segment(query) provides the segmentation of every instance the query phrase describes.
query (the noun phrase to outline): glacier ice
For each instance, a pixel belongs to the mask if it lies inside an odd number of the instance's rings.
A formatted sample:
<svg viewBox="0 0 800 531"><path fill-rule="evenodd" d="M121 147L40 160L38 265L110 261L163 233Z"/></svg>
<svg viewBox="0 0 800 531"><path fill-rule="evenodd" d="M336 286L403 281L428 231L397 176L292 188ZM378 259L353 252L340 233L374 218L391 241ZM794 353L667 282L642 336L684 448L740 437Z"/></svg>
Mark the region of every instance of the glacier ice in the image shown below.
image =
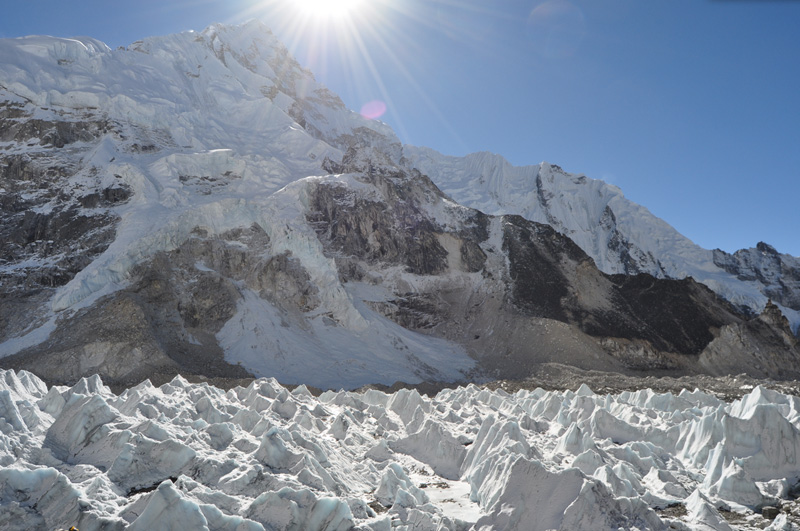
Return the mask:
<svg viewBox="0 0 800 531"><path fill-rule="evenodd" d="M798 522L792 513L782 512L772 523L759 516L763 505L791 505L800 480L797 398L759 387L730 404L697 390L676 395L641 391L599 396L583 385L577 392L488 390L474 385L444 390L432 397L407 389L395 393L328 391L315 398L303 385L291 391L269 378L225 391L206 384L191 384L179 377L157 388L147 381L116 395L95 376L70 387L49 387L28 372L0 371L0 524L5 529L76 527L83 529L211 529L215 530L302 529L336 530L597 529L794 529Z"/></svg>

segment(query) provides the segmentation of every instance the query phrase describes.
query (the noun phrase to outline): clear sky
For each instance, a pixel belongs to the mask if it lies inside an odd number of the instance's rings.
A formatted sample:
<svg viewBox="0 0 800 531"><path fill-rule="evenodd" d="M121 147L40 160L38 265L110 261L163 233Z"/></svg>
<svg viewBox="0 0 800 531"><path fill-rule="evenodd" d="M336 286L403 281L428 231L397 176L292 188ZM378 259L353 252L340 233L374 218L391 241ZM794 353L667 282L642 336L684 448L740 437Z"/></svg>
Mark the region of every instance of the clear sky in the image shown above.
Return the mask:
<svg viewBox="0 0 800 531"><path fill-rule="evenodd" d="M450 156L488 150L503 155L517 166L545 161L618 185L628 198L642 204L703 247L731 251L765 241L781 251L800 257L800 1L788 0L321 0L141 0L137 2L26 0L5 3L0 21L0 37L46 34L65 37L88 34L116 48L148 36L202 29L213 22L234 23L261 17L309 69L355 110L376 100L387 104L381 119L390 124L405 143L432 147Z"/></svg>

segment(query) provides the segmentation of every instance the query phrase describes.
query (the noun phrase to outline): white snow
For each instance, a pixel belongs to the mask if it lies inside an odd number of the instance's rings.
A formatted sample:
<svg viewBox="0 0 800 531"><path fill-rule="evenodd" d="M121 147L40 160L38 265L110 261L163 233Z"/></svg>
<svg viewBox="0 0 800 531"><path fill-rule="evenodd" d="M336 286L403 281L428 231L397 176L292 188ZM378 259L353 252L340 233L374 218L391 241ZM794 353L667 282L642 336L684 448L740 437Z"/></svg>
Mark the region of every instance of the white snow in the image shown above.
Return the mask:
<svg viewBox="0 0 800 531"><path fill-rule="evenodd" d="M646 391L599 396L584 386L577 392L521 391L513 395L471 386L443 391L431 399L414 391L353 393L328 391L316 399L302 386L290 392L269 378L227 392L178 378L156 389L147 381L116 396L95 376L70 387L51 387L27 372L0 371L0 528L7 529L248 529L728 529L721 507L747 514L754 530L765 523L751 513L788 496L800 479L800 401L760 387L730 405L699 391L671 395ZM94 144L78 143L56 155L84 168L67 183L125 184L135 192L131 200L113 210L121 219L113 245L57 293L45 325L0 345L1 356L45 340L61 311L75 311L126 285L132 267L159 251L175 250L199 226L212 235L257 223L271 237L266 256L288 253L302 264L319 294L320 308L299 317L243 288L237 313L217 335L230 361L285 382L353 388L366 383L458 379L474 365L460 347L407 331L372 312L364 301L384 302L389 284L413 286L429 280L386 269L384 286L362 283L344 284L306 219L308 185L324 179L370 195L370 188L350 175L327 176L319 164L326 157L340 161L345 137L353 135L377 147L397 164L403 155L459 203L493 214L514 213L552 225L575 240L606 272L622 272L624 264L608 250L612 238L623 237L639 267L659 276L693 277L736 303L760 309L766 300L757 283L737 280L713 264L713 257L609 185L546 164L516 169L498 156L480 152L460 159L401 144L387 126L350 111L300 67L262 24L248 24L148 39L115 51L90 38L31 37L0 40L0 96L44 120L106 120L114 127ZM464 212L461 206L442 200L427 213L444 227ZM658 511L675 503L686 507L686 516L660 517ZM33 153L40 145L3 145L12 153ZM794 524L782 513L769 528L790 530ZM496 221L486 246L500 247ZM785 312L796 325L800 312Z"/></svg>
<svg viewBox="0 0 800 531"><path fill-rule="evenodd" d="M112 130L94 143L47 154L84 167L70 182L127 186L135 193L128 202L113 209L120 218L115 240L103 254L57 291L51 302L54 314L81 309L128 284L131 268L161 251L170 251L181 245L198 226L213 236L231 229L259 224L270 235L272 254L290 252L310 274L326 311L339 328L331 329L316 318L305 335L264 340L263 334L281 321L265 304L244 292L239 314L219 335L232 360L242 362L257 373L285 377L287 381L300 381L306 362L326 358L334 376L313 381L317 384L353 386L369 382L419 381L421 377L458 378L474 364L460 348L443 342L427 342L361 307L343 288L333 261L323 255L321 245L305 218L304 196L308 177L323 175L322 159L341 160L340 138L355 136L400 160L400 143L389 127L345 108L341 101L301 68L262 23L254 21L240 26L213 25L204 31L150 38L117 51L89 38L63 39L40 36L0 40L0 99L23 104L25 111L48 121L102 120L113 124ZM44 341L54 327L52 318L46 325L0 344L0 357ZM278 358L288 347L299 347L304 354L288 364L273 363L262 356L265 349L275 346ZM426 369L413 362L414 357L431 358ZM308 131L295 121L300 108ZM343 175L340 180L358 188L358 182ZM43 147L13 146L22 153ZM387 365L373 379L376 362ZM272 319L255 317L253 310L266 312Z"/></svg>
<svg viewBox="0 0 800 531"><path fill-rule="evenodd" d="M622 243L638 270L658 277L677 278L693 277L733 303L760 312L766 304L765 286L756 280L742 280L715 265L712 251L700 247L643 207L625 198L621 190L615 186L578 174L568 173L546 162L532 166L515 167L499 155L483 152L460 157L445 156L429 148L406 145L403 152L409 164L428 176L458 203L493 215L516 214L533 221L548 224L569 237L593 258L599 269L609 274L626 273L626 261L615 246ZM800 312L780 307L795 329L800 325ZM789 267L799 263L796 258L784 255ZM757 252L747 265L758 268Z"/></svg>
<svg viewBox="0 0 800 531"><path fill-rule="evenodd" d="M444 390L432 398L407 389L396 393L328 391L314 398L303 385L291 392L268 378L226 392L204 384L189 384L180 377L156 389L147 381L116 396L95 376L70 387L49 387L28 372L0 371L0 526L4 529L58 528L101 529L390 529L442 530L481 529L558 530L679 529L796 529L795 517L784 513L771 523L760 517L760 506L778 504L800 480L798 399L759 387L741 399L728 404L700 391L662 394L645 391L600 396L584 386L577 392L520 391L514 394L471 386ZM687 451L687 441L702 440L710 452ZM659 511L680 504L686 510L670 518ZM739 512L735 525L721 509Z"/></svg>

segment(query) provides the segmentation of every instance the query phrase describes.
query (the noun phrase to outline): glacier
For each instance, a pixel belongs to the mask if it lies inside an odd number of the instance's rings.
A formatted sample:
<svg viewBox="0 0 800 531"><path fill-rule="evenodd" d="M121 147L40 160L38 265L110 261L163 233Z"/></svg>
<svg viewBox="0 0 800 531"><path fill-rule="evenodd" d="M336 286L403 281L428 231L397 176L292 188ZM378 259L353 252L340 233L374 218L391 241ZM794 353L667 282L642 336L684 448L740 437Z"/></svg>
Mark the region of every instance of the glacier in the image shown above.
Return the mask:
<svg viewBox="0 0 800 531"><path fill-rule="evenodd" d="M729 403L697 389L676 394L639 390L600 395L584 385L573 391L520 390L513 393L471 385L443 390L432 397L407 388L389 394L379 391L327 391L315 397L302 385L290 390L268 377L226 391L207 384L191 384L179 377L157 388L148 381L115 395L96 375L71 386L49 386L29 372L0 371L0 527L11 530L79 527L82 531L103 529L316 530L550 530L601 529L650 530L797 529L800 480L800 398L759 386ZM772 520L761 515L763 507L781 507Z"/></svg>

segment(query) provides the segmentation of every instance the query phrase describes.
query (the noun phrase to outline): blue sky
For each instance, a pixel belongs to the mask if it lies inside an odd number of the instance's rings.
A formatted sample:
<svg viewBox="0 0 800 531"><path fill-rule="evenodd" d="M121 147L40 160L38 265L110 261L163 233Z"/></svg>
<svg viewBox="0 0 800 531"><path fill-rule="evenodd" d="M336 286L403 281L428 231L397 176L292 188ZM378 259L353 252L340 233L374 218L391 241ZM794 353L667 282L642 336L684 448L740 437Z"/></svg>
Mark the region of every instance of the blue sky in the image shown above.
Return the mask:
<svg viewBox="0 0 800 531"><path fill-rule="evenodd" d="M116 48L151 35L201 29L214 22L238 23L253 18L262 18L306 66L355 110L373 99L385 102L388 109L381 119L392 125L403 141L455 155L484 150L499 153L518 166L547 160L571 171L606 180L702 246L730 251L765 241L782 252L800 255L800 1L738 0L508 0L367 0L342 17L312 17L299 11L302 0L190 0L125 2L29 0L4 4L0 38L42 33L59 36L90 35Z"/></svg>

